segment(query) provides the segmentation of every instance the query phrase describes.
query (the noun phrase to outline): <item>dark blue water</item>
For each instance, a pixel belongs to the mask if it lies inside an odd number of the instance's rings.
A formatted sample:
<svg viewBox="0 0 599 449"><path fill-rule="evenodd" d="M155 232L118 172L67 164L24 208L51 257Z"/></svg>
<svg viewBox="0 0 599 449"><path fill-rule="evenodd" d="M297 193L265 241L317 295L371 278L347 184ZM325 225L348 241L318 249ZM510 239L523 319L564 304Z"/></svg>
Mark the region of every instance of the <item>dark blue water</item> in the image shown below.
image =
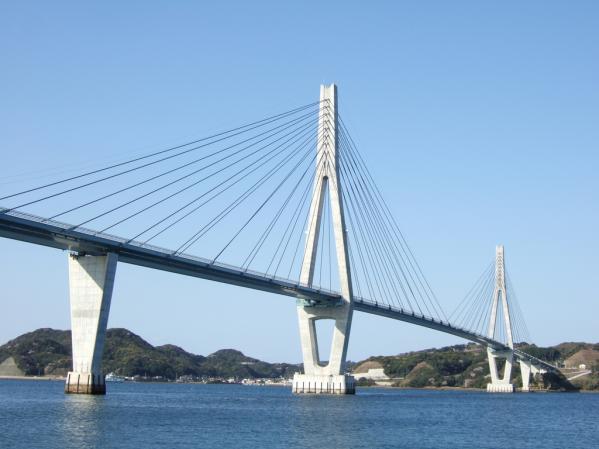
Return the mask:
<svg viewBox="0 0 599 449"><path fill-rule="evenodd" d="M355 396L292 396L290 388L175 384L109 384L108 396L98 397L63 394L63 383L50 381L22 381L2 380L0 384L0 448L125 448L129 449L164 448L350 448L554 448L558 449L599 448L599 394L532 394L494 395L476 392L375 389L360 389Z"/></svg>

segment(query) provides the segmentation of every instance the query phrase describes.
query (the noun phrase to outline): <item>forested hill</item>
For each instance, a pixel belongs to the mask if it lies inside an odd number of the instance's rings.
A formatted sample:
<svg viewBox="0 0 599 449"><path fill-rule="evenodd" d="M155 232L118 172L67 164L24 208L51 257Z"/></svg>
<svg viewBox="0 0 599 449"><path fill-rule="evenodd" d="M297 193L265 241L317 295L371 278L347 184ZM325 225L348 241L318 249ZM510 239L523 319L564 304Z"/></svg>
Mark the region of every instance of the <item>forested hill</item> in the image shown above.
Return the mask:
<svg viewBox="0 0 599 449"><path fill-rule="evenodd" d="M103 360L104 373L112 372L124 376L159 377L172 380L182 376L197 378L289 378L302 369L301 365L265 362L246 356L237 350L223 349L207 356L192 354L175 345L154 346L127 329L108 329ZM354 373L364 373L373 368L387 377L384 384L410 388L435 387L485 388L489 380L489 371L485 349L475 343L413 352L391 356L375 356L356 364L348 363L348 368L353 367ZM14 339L0 347L0 375L47 375L64 376L71 368L71 331L39 329ZM556 346L544 348L528 345L520 346L524 351L562 367L564 375L561 379L549 376L536 379L536 387L547 389L567 389L573 387L599 391L599 344L579 343L563 343ZM520 386L521 382L519 368L516 364L513 373L513 384ZM565 378L571 378L571 382L565 382ZM371 380L361 384L373 384Z"/></svg>
<svg viewBox="0 0 599 449"><path fill-rule="evenodd" d="M160 376L166 379L174 379L181 376L233 378L267 378L292 377L294 373L302 368L298 365L279 363L269 363L245 356L242 352L231 349L223 349L207 356L192 354L175 345L153 346L139 336L125 329L115 328L107 331L103 362L103 369L105 373L113 372L119 375L151 377ZM2 372L2 365L17 365L15 374L36 375L65 375L71 368L71 331L44 328L22 335L0 347L0 376Z"/></svg>
<svg viewBox="0 0 599 449"><path fill-rule="evenodd" d="M374 356L356 364L354 373L360 372L364 373L371 369L383 369L388 379L383 382L396 386L411 388L435 387L485 388L490 378L486 349L473 343L465 345L458 345L437 349L431 349L392 356ZM574 388L580 388L588 390L599 390L599 344L579 343L563 343L556 346L543 348L532 345L518 345L522 350L562 368L563 376L546 375L535 378L532 385L540 389L551 389L566 390ZM515 364L512 374L512 382L517 386L521 385L519 364ZM372 384L374 381L363 381L362 384Z"/></svg>

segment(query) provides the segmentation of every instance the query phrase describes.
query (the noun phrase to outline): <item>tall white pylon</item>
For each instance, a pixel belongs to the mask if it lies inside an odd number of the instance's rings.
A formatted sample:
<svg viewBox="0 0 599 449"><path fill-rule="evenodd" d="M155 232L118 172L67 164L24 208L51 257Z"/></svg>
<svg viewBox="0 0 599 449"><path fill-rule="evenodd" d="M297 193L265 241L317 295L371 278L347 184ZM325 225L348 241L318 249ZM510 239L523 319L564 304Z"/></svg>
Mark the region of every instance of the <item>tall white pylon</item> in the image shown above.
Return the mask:
<svg viewBox="0 0 599 449"><path fill-rule="evenodd" d="M497 323L497 314L500 300L502 305L503 324L507 341L506 343L509 349L502 351L498 351L491 348L487 348L489 365L491 377L491 383L487 384L487 391L492 392L513 392L514 388L510 381L513 362L513 346L512 329L509 310L505 275L505 268L504 247L500 245L496 247L495 286L488 330L488 337L494 340ZM505 358L503 378L499 378L497 367L497 358Z"/></svg>
<svg viewBox="0 0 599 449"><path fill-rule="evenodd" d="M344 373L344 369L352 318L352 288L341 189L339 178L338 153L338 140L337 87L333 84L329 86L321 85L320 96L319 127L317 149L317 171L310 208L305 252L300 277L300 284L312 286L319 238L319 233L325 199L325 195L329 195L331 218L334 235L340 286L342 299L339 305L328 307L319 307L300 302L297 307L304 366L304 374L295 374L293 381L293 393L314 393L353 394L355 390L353 377ZM334 320L333 338L328 362L322 362L318 349L318 338L315 325L316 320Z"/></svg>

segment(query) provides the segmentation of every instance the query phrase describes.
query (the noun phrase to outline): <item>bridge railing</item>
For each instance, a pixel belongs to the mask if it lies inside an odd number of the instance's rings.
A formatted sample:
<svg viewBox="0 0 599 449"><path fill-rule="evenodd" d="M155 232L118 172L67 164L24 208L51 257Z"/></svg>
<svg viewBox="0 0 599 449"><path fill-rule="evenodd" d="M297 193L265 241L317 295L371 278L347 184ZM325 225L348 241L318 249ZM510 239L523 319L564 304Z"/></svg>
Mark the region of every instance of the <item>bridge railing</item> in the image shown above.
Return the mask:
<svg viewBox="0 0 599 449"><path fill-rule="evenodd" d="M353 298L354 302L368 305L383 309L424 320L454 328L461 329L451 325L448 321L444 321L422 313L418 313L412 310L403 309L403 308L377 302L377 301L354 295Z"/></svg>

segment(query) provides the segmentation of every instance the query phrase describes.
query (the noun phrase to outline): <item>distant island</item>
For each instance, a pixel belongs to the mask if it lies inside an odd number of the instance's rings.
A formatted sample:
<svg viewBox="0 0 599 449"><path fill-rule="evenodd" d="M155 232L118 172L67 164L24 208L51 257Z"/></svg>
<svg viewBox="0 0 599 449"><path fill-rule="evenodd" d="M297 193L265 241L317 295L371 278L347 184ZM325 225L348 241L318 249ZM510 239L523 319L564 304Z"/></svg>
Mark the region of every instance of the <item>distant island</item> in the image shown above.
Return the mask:
<svg viewBox="0 0 599 449"><path fill-rule="evenodd" d="M107 331L103 362L103 371L128 380L219 383L223 382L270 383L284 383L303 368L301 364L270 363L249 357L234 349L223 349L207 356L192 354L175 345L154 346L127 329L115 328ZM489 373L485 349L475 343L413 352L390 356L376 356L357 363L348 363L360 386L383 386L413 388L486 388ZM71 368L71 331L43 328L20 336L0 346L0 377L38 376L63 377ZM599 390L599 344L581 343L563 343L557 346L544 348L528 345L521 346L527 352L561 367L562 376L549 375L537 376L531 385L538 390ZM520 385L520 369L513 371L513 384Z"/></svg>

